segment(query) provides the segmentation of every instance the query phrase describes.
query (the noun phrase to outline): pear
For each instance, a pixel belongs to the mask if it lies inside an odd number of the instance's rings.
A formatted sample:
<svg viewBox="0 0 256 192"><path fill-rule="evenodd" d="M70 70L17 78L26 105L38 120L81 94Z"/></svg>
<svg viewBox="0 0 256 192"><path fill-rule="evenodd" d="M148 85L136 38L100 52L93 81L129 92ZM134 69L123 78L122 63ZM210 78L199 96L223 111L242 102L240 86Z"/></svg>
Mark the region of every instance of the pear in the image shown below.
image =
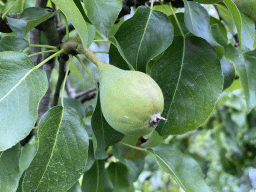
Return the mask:
<svg viewBox="0 0 256 192"><path fill-rule="evenodd" d="M137 71L131 71L123 70L109 64L98 64L99 74L100 101L103 115L108 123L116 130L126 135L135 136L142 136L150 134L158 124L161 119L165 120L161 115L164 105L163 93L157 83L147 74Z"/></svg>

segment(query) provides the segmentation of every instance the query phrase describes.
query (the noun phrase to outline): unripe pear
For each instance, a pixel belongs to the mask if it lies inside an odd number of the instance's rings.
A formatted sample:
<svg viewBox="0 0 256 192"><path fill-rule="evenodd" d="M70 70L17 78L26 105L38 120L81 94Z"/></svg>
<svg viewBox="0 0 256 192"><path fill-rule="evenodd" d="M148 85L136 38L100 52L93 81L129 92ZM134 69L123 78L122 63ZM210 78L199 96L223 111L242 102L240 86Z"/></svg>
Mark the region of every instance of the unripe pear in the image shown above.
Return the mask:
<svg viewBox="0 0 256 192"><path fill-rule="evenodd" d="M98 66L99 70L100 96L100 101L103 114L107 122L116 130L126 135L139 136L150 134L158 124L161 119L165 119L161 115L164 105L164 100L162 92L160 88L156 82L148 75L144 73L136 71L128 71L120 69L112 65L106 64L102 64Z"/></svg>

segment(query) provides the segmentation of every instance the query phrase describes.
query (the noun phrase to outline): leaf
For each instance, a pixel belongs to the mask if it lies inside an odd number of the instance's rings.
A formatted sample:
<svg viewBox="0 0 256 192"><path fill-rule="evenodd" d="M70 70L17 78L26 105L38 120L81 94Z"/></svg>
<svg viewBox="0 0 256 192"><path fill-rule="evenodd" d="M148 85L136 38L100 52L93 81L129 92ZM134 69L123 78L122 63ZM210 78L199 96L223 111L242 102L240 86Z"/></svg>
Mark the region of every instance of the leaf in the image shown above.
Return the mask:
<svg viewBox="0 0 256 192"><path fill-rule="evenodd" d="M216 23L217 24L213 24L211 27L211 33L215 41L220 45L225 48L227 47L227 41L224 37L221 32L218 24Z"/></svg>
<svg viewBox="0 0 256 192"><path fill-rule="evenodd" d="M161 53L167 48L169 47L173 40L174 34L172 23L169 19L164 13L152 10L144 6L140 6L132 18L124 22L117 32L115 36L117 42L117 47L119 51L123 57L128 63L132 65L134 69L140 71L145 72L147 63L153 58Z"/></svg>
<svg viewBox="0 0 256 192"><path fill-rule="evenodd" d="M75 109L79 114L82 118L85 117L85 111L84 106L81 102L80 100L72 98L64 98L64 106L67 107L71 107ZM58 103L58 105L61 105L61 100L59 100Z"/></svg>
<svg viewBox="0 0 256 192"><path fill-rule="evenodd" d="M70 192L82 192L81 187L79 183L79 181L78 181L67 191Z"/></svg>
<svg viewBox="0 0 256 192"><path fill-rule="evenodd" d="M190 1L184 0L185 10L184 14L184 18L185 24L188 30L195 35L203 38L209 43L213 46L216 46L217 44L213 38L212 37L210 30L210 18L208 13L206 9L198 3Z"/></svg>
<svg viewBox="0 0 256 192"><path fill-rule="evenodd" d="M180 12L179 13L175 13L176 16L178 21L183 33L185 36L186 37L190 35L191 37L191 35L190 31L186 28L184 18L184 13ZM177 24L176 20L175 19L174 15L170 15L169 17L173 24L174 28L174 33L175 37L177 35L182 36L181 32L178 25Z"/></svg>
<svg viewBox="0 0 256 192"><path fill-rule="evenodd" d="M129 67L127 63L123 58L116 47L112 44L110 45L109 54L109 63L121 69L128 70L129 70Z"/></svg>
<svg viewBox="0 0 256 192"><path fill-rule="evenodd" d="M79 35L82 41L83 46L85 49L88 48L93 41L95 33L95 29L94 28L90 23L86 22L84 15L83 11L82 13L80 7L76 5L76 3L72 0L65 0L65 2L62 1L64 0L52 0L56 5L57 7L61 9L61 10L72 24L73 24Z"/></svg>
<svg viewBox="0 0 256 192"><path fill-rule="evenodd" d="M114 23L118 16L122 8L122 1L120 0L86 0L85 2L84 0L84 5L87 12L87 14L90 20L99 32L108 37L110 30L111 27Z"/></svg>
<svg viewBox="0 0 256 192"><path fill-rule="evenodd" d="M233 82L235 78L235 69L232 63L226 59L225 55L224 58L223 56L220 62L221 62L221 68L223 73L224 79L224 81L223 90L229 87Z"/></svg>
<svg viewBox="0 0 256 192"><path fill-rule="evenodd" d="M43 115L38 126L38 139L39 145L38 150L29 167L26 171L25 177L23 181L23 192L32 191L66 191L74 185L84 171L88 155L88 147L89 143L87 134L84 123L77 112L71 108L64 108L60 106L57 106L52 108Z"/></svg>
<svg viewBox="0 0 256 192"><path fill-rule="evenodd" d="M127 168L125 165L119 162L116 163L112 162L111 162L107 169L107 172L113 184L114 188L113 192L130 192L130 187L131 189L132 185L131 177Z"/></svg>
<svg viewBox="0 0 256 192"><path fill-rule="evenodd" d="M108 155L106 152L106 148L109 146L113 145L121 141L124 136L123 134L117 131L110 126L105 119L102 113L100 103L100 97L98 93L98 98L96 107L92 117L91 123L94 135L95 135L93 142L94 146L94 153L95 159L105 159Z"/></svg>
<svg viewBox="0 0 256 192"><path fill-rule="evenodd" d="M237 49L230 45L229 45L227 49L227 53L226 54L228 59L232 61L236 67L236 68L238 72L244 94L245 95L246 103L249 113L256 104L256 88L255 84L256 80L256 74L254 68L254 63L256 62L255 53L256 55L256 50L249 51L244 53L240 53Z"/></svg>
<svg viewBox="0 0 256 192"><path fill-rule="evenodd" d="M211 113L216 102L223 89L223 79L220 62L214 50L204 39L197 37L191 37L184 39L177 36L171 46L167 49L162 57L156 61L156 63L152 66L151 73L152 78L158 83L164 94L164 109L162 116L169 120L165 121L161 121L156 129L160 135L177 134L181 134L193 130L203 124Z"/></svg>
<svg viewBox="0 0 256 192"><path fill-rule="evenodd" d="M240 43L239 46L243 52L247 51L250 47L251 48L254 42L255 29L255 25L254 22L242 13L240 13L234 2L231 0L224 0L225 5L226 5L231 13L236 26Z"/></svg>
<svg viewBox="0 0 256 192"><path fill-rule="evenodd" d="M83 177L82 186L82 191L85 192L112 192L113 190L113 185L108 175L104 166L105 166L105 160L96 160L91 169L84 173Z"/></svg>
<svg viewBox="0 0 256 192"><path fill-rule="evenodd" d="M86 165L85 171L87 171L91 168L95 161L94 156L94 154L93 143L90 139L89 144L88 157Z"/></svg>
<svg viewBox="0 0 256 192"><path fill-rule="evenodd" d="M7 18L10 27L15 34L20 37L24 37L30 30L37 26L41 23L54 16L58 12L52 12L50 13L46 10L42 8L38 7L30 7L26 9L25 9L20 16L20 19L15 19L8 17Z"/></svg>
<svg viewBox="0 0 256 192"><path fill-rule="evenodd" d="M20 157L19 161L20 173L21 174L28 168L37 150L35 143L31 144L32 143L28 143L22 148Z"/></svg>
<svg viewBox="0 0 256 192"><path fill-rule="evenodd" d="M113 150L113 153L115 157L119 159L119 161L120 161L127 166L132 177L132 180L135 182L138 178L140 174L143 170L144 168L145 160L143 159L129 160L124 158L123 155L124 151L123 149L123 145L119 144L117 144L112 146Z"/></svg>
<svg viewBox="0 0 256 192"><path fill-rule="evenodd" d="M208 187L205 183L204 181L204 177L200 168L200 167L194 159L189 156L185 155L178 149L173 145L169 144L162 144L159 146L151 149L147 149L155 156L155 158L162 170L171 175L174 180L181 186L184 191L189 192L206 192L210 191Z"/></svg>
<svg viewBox="0 0 256 192"><path fill-rule="evenodd" d="M17 52L21 50L29 44L28 41L20 37L16 36L7 36L3 37L0 41L0 52L7 51L17 51Z"/></svg>
<svg viewBox="0 0 256 192"><path fill-rule="evenodd" d="M43 96L46 92L48 87L48 83L46 75L41 69L37 69L29 57L23 53L15 52L0 52L0 122L0 150L5 150L11 147L28 135L30 131L34 126L37 119L38 112L37 111L39 102Z"/></svg>
<svg viewBox="0 0 256 192"><path fill-rule="evenodd" d="M18 186L20 177L19 161L20 153L20 144L18 144L5 151L1 151L0 154L0 191L13 192L15 192Z"/></svg>
<svg viewBox="0 0 256 192"><path fill-rule="evenodd" d="M243 12L245 15L254 20L255 23L256 21L256 7L255 0L248 0L244 1L238 0L233 0L233 1L241 12Z"/></svg>

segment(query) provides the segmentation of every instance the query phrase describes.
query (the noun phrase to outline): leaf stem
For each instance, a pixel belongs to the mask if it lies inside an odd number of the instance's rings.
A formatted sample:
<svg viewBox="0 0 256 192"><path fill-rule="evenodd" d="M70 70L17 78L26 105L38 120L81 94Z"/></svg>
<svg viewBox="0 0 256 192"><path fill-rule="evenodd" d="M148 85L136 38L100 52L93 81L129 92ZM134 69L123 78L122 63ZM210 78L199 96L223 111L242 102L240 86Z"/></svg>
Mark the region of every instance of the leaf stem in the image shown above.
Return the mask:
<svg viewBox="0 0 256 192"><path fill-rule="evenodd" d="M89 76L90 78L97 87L97 83L96 82L88 70L83 62L80 57L76 55L75 58L76 56L76 58L82 66L86 72Z"/></svg>
<svg viewBox="0 0 256 192"><path fill-rule="evenodd" d="M106 42L111 43L111 41L102 39L103 40L99 39L101 40L93 40L93 42Z"/></svg>
<svg viewBox="0 0 256 192"><path fill-rule="evenodd" d="M20 0L16 0L11 6L7 11L6 9L6 11L2 16L2 20L4 20L6 16L10 11L18 2Z"/></svg>
<svg viewBox="0 0 256 192"><path fill-rule="evenodd" d="M169 3L170 8L172 12L177 24L180 31L184 39L185 39L185 36L183 32L179 22L175 13L175 11L174 11L171 3Z"/></svg>
<svg viewBox="0 0 256 192"><path fill-rule="evenodd" d="M52 59L57 56L58 56L62 53L66 51L67 50L62 49L60 50L47 58L43 61L37 65L36 64L35 69L39 68L48 61Z"/></svg>
<svg viewBox="0 0 256 192"><path fill-rule="evenodd" d="M80 47L79 49L78 47L79 52L83 53L86 57L86 58L96 65L98 68L102 65L105 65L105 63L100 60L93 52L93 51L90 50L90 48L84 49Z"/></svg>
<svg viewBox="0 0 256 192"><path fill-rule="evenodd" d="M66 17L62 11L60 12L63 16L63 17L66 27L66 39L68 42L69 38L69 33L68 22Z"/></svg>
<svg viewBox="0 0 256 192"><path fill-rule="evenodd" d="M118 142L121 144L129 147L132 148L142 151L148 152L148 150L143 148L137 147L126 143Z"/></svg>
<svg viewBox="0 0 256 192"><path fill-rule="evenodd" d="M93 53L101 53L108 54L110 52L106 51L93 51Z"/></svg>
<svg viewBox="0 0 256 192"><path fill-rule="evenodd" d="M69 71L70 63L71 65L73 57L72 54L68 62L65 75L64 80L62 84L63 84L62 87L61 103L61 107L62 105L64 108L64 98L65 86L67 79L67 78Z"/></svg>
<svg viewBox="0 0 256 192"><path fill-rule="evenodd" d="M41 54L53 52L56 52L58 50L48 50L46 51L38 52L33 54L27 55L30 57Z"/></svg>

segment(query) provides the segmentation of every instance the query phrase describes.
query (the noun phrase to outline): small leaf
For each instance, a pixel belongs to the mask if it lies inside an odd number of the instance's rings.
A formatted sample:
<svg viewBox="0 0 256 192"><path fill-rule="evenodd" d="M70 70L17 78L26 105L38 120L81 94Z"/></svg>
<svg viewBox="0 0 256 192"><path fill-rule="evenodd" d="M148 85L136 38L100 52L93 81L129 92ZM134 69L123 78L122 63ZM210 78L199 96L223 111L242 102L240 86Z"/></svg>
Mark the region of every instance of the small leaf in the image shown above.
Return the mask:
<svg viewBox="0 0 256 192"><path fill-rule="evenodd" d="M0 52L0 122L0 150L5 150L11 147L28 135L30 131L34 126L37 119L38 112L37 111L39 102L47 90L48 86L47 78L45 73L40 69L35 68L33 62L28 56L23 53L15 52Z"/></svg>
<svg viewBox="0 0 256 192"><path fill-rule="evenodd" d="M86 0L85 2L84 0L84 5L87 12L87 14L89 18L93 24L98 30L101 33L107 37L108 37L112 24L114 23L118 16L118 15L122 8L122 1L120 0Z"/></svg>
<svg viewBox="0 0 256 192"><path fill-rule="evenodd" d="M184 191L189 192L206 192L210 191L204 180L204 177L200 168L200 167L194 159L189 156L185 155L178 149L173 145L162 144L159 146L151 149L147 149L155 156L155 158L162 170L171 175L174 180L181 186Z"/></svg>
<svg viewBox="0 0 256 192"><path fill-rule="evenodd" d="M119 162L116 163L112 162L111 162L107 169L107 172L113 184L114 188L113 192L129 192L132 185L131 177L127 168L125 165Z"/></svg>
<svg viewBox="0 0 256 192"><path fill-rule="evenodd" d="M26 172L23 182L23 192L34 191L66 191L73 186L83 173L85 168L88 155L88 146L89 144L87 132L85 130L85 125L77 112L71 108L64 108L60 106L57 106L52 108L42 116L38 126L38 133L39 145L38 150L34 158Z"/></svg>
<svg viewBox="0 0 256 192"><path fill-rule="evenodd" d="M102 113L100 103L100 97L98 93L98 98L96 107L91 120L92 127L95 137L93 141L94 147L94 151L95 159L105 159L108 155L106 152L106 148L109 146L113 145L121 141L124 136L123 134L117 131L110 126L105 119Z"/></svg>
<svg viewBox="0 0 256 192"><path fill-rule="evenodd" d="M146 66L149 61L150 60L161 53L172 43L174 35L172 23L169 19L164 13L157 11L152 10L144 6L140 6L132 18L124 22L115 35L115 37L118 43L117 46L119 51L126 61L131 64L134 68L136 70L144 72L146 71Z"/></svg>
<svg viewBox="0 0 256 192"><path fill-rule="evenodd" d="M185 8L184 18L185 24L188 30L195 35L203 38L209 43L213 46L216 46L217 44L213 38L210 32L210 19L209 15L207 11L203 6L198 3L191 1L184 0Z"/></svg>
<svg viewBox="0 0 256 192"><path fill-rule="evenodd" d="M5 151L1 151L0 154L0 191L7 192L15 192L18 186L20 177L19 161L20 153L20 144L18 144Z"/></svg>
<svg viewBox="0 0 256 192"><path fill-rule="evenodd" d="M52 12L50 13L46 10L42 8L38 7L30 7L26 9L25 9L20 16L20 19L15 19L8 17L7 18L10 27L17 36L23 37L32 29L37 26L41 23L54 16L58 12Z"/></svg>
<svg viewBox="0 0 256 192"><path fill-rule="evenodd" d="M83 177L82 186L82 191L85 192L112 192L113 190L113 185L106 171L105 166L105 160L96 160L91 169L84 173Z"/></svg>
<svg viewBox="0 0 256 192"><path fill-rule="evenodd" d="M151 70L151 75L156 81L162 89L164 96L164 109L162 116L169 120L165 121L161 121L156 129L160 135L177 134L181 134L193 130L202 125L211 113L216 102L223 89L223 79L220 62L216 53L213 49L210 44L203 39L198 37L191 37L184 39L181 37L176 37L171 46L167 49L162 57L156 61Z"/></svg>
<svg viewBox="0 0 256 192"><path fill-rule="evenodd" d="M17 52L21 50L29 44L28 41L20 37L16 36L7 36L3 37L0 41L0 52L7 51L17 51Z"/></svg>
<svg viewBox="0 0 256 192"><path fill-rule="evenodd" d="M72 0L65 0L65 2L62 1L64 0L52 0L61 10L72 24L73 24L79 35L82 41L83 45L83 46L85 49L89 47L93 40L94 39L95 31L94 26L87 22L83 12L81 12L80 7L76 5L77 1L76 3Z"/></svg>

